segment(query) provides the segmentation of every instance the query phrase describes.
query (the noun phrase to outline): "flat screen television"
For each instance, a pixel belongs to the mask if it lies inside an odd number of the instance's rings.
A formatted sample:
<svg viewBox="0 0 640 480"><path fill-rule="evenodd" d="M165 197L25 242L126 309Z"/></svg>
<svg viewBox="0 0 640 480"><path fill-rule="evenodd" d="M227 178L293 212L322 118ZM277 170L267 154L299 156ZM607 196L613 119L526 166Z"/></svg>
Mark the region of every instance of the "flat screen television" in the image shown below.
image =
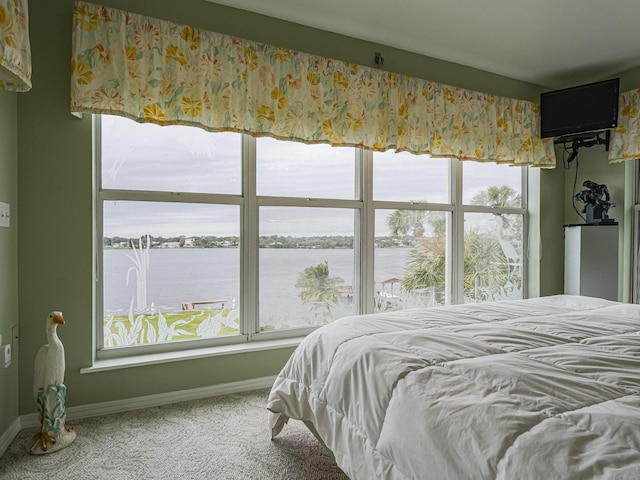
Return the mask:
<svg viewBox="0 0 640 480"><path fill-rule="evenodd" d="M619 78L547 92L540 94L541 138L573 136L580 134L610 129L617 127L619 87Z"/></svg>

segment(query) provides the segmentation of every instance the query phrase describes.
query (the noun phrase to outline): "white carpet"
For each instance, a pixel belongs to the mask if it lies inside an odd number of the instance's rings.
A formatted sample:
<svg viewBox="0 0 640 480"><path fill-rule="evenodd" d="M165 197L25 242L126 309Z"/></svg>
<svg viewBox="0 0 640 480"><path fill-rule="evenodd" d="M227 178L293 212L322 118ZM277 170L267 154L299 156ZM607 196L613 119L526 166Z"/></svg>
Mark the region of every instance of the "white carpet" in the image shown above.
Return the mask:
<svg viewBox="0 0 640 480"><path fill-rule="evenodd" d="M291 420L277 439L271 440L265 406L268 390L229 395L79 420L72 423L77 433L76 441L60 452L39 456L31 456L25 449L36 429L27 429L20 432L0 460L0 476L3 480L80 479L114 480L171 479L233 479L342 480L347 479L311 433L301 422Z"/></svg>

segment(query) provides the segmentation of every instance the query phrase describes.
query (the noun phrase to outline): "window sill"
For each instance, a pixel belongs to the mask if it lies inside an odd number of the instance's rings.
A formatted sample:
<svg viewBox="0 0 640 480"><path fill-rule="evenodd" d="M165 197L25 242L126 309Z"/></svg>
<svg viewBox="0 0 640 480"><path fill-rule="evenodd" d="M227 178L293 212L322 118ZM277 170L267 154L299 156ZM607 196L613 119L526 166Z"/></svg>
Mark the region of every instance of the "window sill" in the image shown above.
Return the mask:
<svg viewBox="0 0 640 480"><path fill-rule="evenodd" d="M295 337L286 339L270 340L194 349L185 351L167 352L132 356L110 359L95 360L92 366L81 368L80 373L85 374L150 365L205 358L241 353L265 351L284 348L297 347L304 337Z"/></svg>

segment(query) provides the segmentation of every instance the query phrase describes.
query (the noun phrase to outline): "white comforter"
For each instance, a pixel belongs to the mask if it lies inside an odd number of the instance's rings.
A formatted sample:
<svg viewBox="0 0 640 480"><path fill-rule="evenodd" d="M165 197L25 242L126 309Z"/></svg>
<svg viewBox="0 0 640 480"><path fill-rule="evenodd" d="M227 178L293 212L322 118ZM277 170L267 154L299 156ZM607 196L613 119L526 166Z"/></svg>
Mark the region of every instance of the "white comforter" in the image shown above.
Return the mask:
<svg viewBox="0 0 640 480"><path fill-rule="evenodd" d="M556 296L536 299L442 307L343 318L312 333L300 344L274 383L268 402L274 436L289 418L310 421L335 456L337 463L351 479L569 479L608 478L640 479L640 306L576 296Z"/></svg>

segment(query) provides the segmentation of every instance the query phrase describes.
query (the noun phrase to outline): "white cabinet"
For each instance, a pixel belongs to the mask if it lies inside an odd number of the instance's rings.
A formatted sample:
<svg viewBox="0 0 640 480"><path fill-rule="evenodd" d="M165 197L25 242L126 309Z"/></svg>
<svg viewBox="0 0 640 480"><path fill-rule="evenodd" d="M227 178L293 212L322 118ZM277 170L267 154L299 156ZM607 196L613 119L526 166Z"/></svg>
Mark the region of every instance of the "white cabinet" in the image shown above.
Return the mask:
<svg viewBox="0 0 640 480"><path fill-rule="evenodd" d="M618 301L618 223L602 225L565 225L565 253L564 276L564 294L582 295Z"/></svg>

